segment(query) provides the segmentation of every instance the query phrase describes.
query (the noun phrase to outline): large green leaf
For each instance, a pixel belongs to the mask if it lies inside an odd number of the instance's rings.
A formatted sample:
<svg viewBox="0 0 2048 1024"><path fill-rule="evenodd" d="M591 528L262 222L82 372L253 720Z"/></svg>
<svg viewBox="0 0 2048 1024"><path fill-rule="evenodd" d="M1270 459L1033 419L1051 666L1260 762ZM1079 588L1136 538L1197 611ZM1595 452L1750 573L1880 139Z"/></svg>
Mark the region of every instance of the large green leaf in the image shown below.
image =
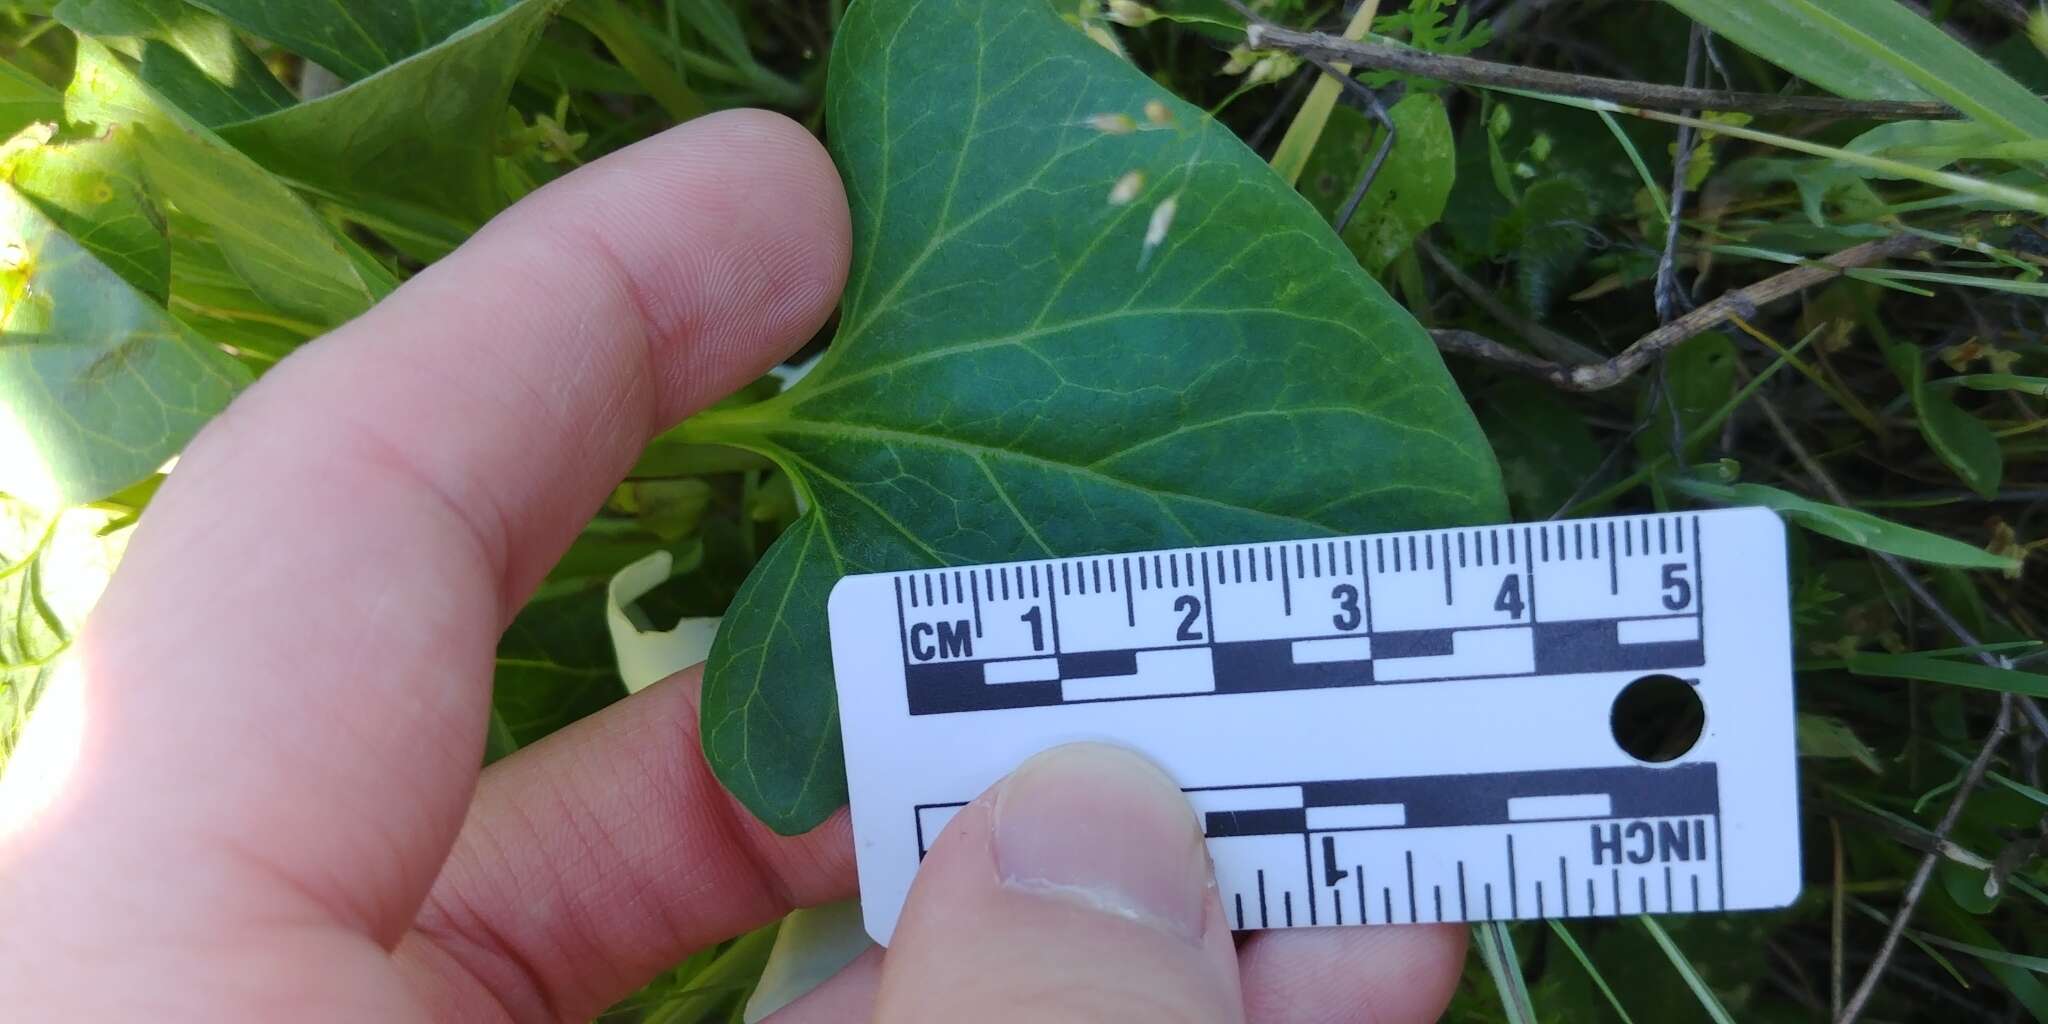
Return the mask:
<svg viewBox="0 0 2048 1024"><path fill-rule="evenodd" d="M356 316L395 286L390 276L362 257L321 218L277 178L163 100L103 44L82 36L78 41L78 65L66 102L71 120L104 128L123 126L133 134L143 177L155 197L174 208L170 216L173 244L172 308L183 318L196 314L213 339L261 350L264 345L245 345L233 326L244 321L263 327L252 341L269 344L275 331L303 340ZM183 263L188 250L210 253L218 276L199 302L182 286Z"/></svg>
<svg viewBox="0 0 2048 1024"><path fill-rule="evenodd" d="M493 168L508 95L534 39L563 0L523 0L503 13L467 26L435 46L380 69L341 91L262 117L221 128L222 137L274 171L303 186L346 200L358 197L393 200L482 222L504 205Z"/></svg>
<svg viewBox="0 0 2048 1024"><path fill-rule="evenodd" d="M226 22L181 0L65 0L56 9L56 17L73 30L103 39L129 37L140 41L141 78L167 100L200 123L210 126L256 117L289 106L295 99Z"/></svg>
<svg viewBox="0 0 2048 1024"><path fill-rule="evenodd" d="M40 121L56 121L62 112L62 97L56 90L14 64L0 59L0 135L11 135L29 124Z"/></svg>
<svg viewBox="0 0 2048 1024"><path fill-rule="evenodd" d="M163 216L143 185L130 133L117 131L92 139L60 144L27 144L41 132L20 136L0 164L0 174L65 232L126 281L159 304L167 300L170 271L170 251Z"/></svg>
<svg viewBox="0 0 2048 1024"><path fill-rule="evenodd" d="M822 364L791 391L764 403L700 415L682 429L686 440L733 444L766 453L790 471L812 509L771 550L733 603L711 657L703 707L706 754L724 782L771 827L794 832L818 823L845 799L824 617L827 592L842 574L944 564L1489 521L1505 512L1496 466L1425 332L1368 277L1311 206L1229 133L1032 0L865 0L849 9L833 53L827 116L853 210L855 260L838 335ZM1147 183L1129 204L1110 203L1112 187L1135 172Z"/></svg>
<svg viewBox="0 0 2048 1024"><path fill-rule="evenodd" d="M188 330L75 241L11 187L0 187L0 491L48 507L96 500L151 473L180 448L248 379L241 365Z"/></svg>
<svg viewBox="0 0 2048 1024"><path fill-rule="evenodd" d="M501 0L294 0L193 0L247 31L307 57L348 81L360 79L431 47L478 20L502 9Z"/></svg>
<svg viewBox="0 0 2048 1024"><path fill-rule="evenodd" d="M1896 0L1668 0L1693 18L1786 70L1841 95L1858 98L1937 99L2015 140L2048 136L2048 104L1966 46Z"/></svg>

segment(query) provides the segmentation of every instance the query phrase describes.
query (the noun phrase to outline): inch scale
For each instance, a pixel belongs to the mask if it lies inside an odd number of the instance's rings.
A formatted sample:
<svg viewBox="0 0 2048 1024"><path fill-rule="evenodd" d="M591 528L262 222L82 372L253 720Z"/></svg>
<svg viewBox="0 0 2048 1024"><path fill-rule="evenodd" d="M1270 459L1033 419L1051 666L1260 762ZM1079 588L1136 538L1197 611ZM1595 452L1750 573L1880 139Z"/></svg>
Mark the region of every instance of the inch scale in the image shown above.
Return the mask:
<svg viewBox="0 0 2048 1024"><path fill-rule="evenodd" d="M1783 906L1796 894L1799 875L1789 629L1782 526L1771 512L1747 509L1198 548L851 577L831 597L832 634L864 905L871 934L885 942L918 863L955 811L1030 754L1068 740L1108 740L1145 752L1184 784L1208 840L1227 917L1242 928L1562 917ZM1681 679L1706 709L1701 738L1673 761L1646 764L1620 749L1609 722L1620 691L1651 676Z"/></svg>

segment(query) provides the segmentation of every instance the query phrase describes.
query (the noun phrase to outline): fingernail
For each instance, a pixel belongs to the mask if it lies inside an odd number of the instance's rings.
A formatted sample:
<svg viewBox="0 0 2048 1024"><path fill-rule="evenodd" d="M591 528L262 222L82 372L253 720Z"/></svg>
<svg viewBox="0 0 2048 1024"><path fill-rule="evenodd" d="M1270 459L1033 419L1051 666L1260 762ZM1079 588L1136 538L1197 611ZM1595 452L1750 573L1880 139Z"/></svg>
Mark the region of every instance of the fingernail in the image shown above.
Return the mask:
<svg viewBox="0 0 2048 1024"><path fill-rule="evenodd" d="M1176 784L1149 760L1121 748L1099 744L1074 744L1038 754L1001 782L992 807L995 864L1004 885L1158 927L1197 943L1201 937L1213 874L1192 809Z"/></svg>

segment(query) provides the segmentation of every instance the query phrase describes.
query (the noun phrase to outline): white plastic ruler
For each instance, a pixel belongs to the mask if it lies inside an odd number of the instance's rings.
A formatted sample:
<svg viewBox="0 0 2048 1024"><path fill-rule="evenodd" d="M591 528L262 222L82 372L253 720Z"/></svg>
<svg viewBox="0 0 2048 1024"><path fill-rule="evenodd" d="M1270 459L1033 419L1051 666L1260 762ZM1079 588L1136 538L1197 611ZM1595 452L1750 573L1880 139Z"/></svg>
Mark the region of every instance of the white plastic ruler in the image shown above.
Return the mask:
<svg viewBox="0 0 2048 1024"><path fill-rule="evenodd" d="M1208 839L1226 915L1242 929L1754 909L1787 905L1800 887L1790 629L1783 526L1770 511L1739 509L1157 551L850 577L831 594L830 623L864 911L870 934L886 944L919 863L955 811L1032 754L1067 741L1098 740L1126 745L1158 761L1187 791ZM1618 696L1635 682L1661 676L1682 680L1705 708L1699 739L1672 760L1642 761L1622 749L1611 722Z"/></svg>

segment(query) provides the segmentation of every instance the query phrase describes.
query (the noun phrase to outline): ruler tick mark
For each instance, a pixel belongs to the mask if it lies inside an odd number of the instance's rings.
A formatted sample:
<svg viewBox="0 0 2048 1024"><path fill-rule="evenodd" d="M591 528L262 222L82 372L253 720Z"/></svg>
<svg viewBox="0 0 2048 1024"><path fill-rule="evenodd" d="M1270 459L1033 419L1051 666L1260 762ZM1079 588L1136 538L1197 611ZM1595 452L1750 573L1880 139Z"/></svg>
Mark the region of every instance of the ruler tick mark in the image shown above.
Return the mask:
<svg viewBox="0 0 2048 1024"><path fill-rule="evenodd" d="M1464 533L1459 533L1457 537L1458 559L1458 568L1464 568L1467 566L1467 555L1465 537ZM1448 554L1448 546L1447 544L1446 555L1446 567L1448 568L1449 559Z"/></svg>
<svg viewBox="0 0 2048 1024"><path fill-rule="evenodd" d="M1291 890L1283 890L1283 918L1284 924L1288 927L1292 927L1294 923L1292 907Z"/></svg>
<svg viewBox="0 0 2048 1024"><path fill-rule="evenodd" d="M1263 870L1257 870L1256 875L1260 921L1261 928L1269 927L1267 899L1265 887L1265 874Z"/></svg>
<svg viewBox="0 0 2048 1024"><path fill-rule="evenodd" d="M1408 906L1410 914L1410 922L1415 924L1418 920L1414 872L1413 850L1405 852Z"/></svg>
<svg viewBox="0 0 2048 1024"><path fill-rule="evenodd" d="M1469 920L1470 916L1467 904L1467 891L1464 861L1458 860L1456 867L1458 880L1459 920Z"/></svg>
<svg viewBox="0 0 2048 1024"><path fill-rule="evenodd" d="M1244 906L1242 893L1235 893L1233 896L1235 906L1237 925L1237 930L1245 930L1246 926Z"/></svg>
<svg viewBox="0 0 2048 1024"><path fill-rule="evenodd" d="M974 625L974 635L978 638L983 636L983 623L980 598L980 579L970 571L968 575L971 590Z"/></svg>
<svg viewBox="0 0 2048 1024"><path fill-rule="evenodd" d="M1433 885L1434 907L1434 920L1438 922L1443 922L1443 906L1441 885Z"/></svg>
<svg viewBox="0 0 2048 1024"><path fill-rule="evenodd" d="M1569 884L1566 858L1560 855L1558 862L1560 877L1560 897L1562 904L1562 916L1570 917L1571 911L1570 896L1571 888Z"/></svg>
<svg viewBox="0 0 2048 1024"><path fill-rule="evenodd" d="M1127 606L1127 624L1131 627L1135 627L1135 590L1132 584L1130 559L1126 557L1123 561L1123 569L1125 580L1124 589Z"/></svg>
<svg viewBox="0 0 2048 1024"><path fill-rule="evenodd" d="M1232 569L1232 583L1241 583L1243 580L1242 549L1233 549L1231 553Z"/></svg>
<svg viewBox="0 0 2048 1024"><path fill-rule="evenodd" d="M1101 569L1101 562L1097 560L1091 563L1091 572L1094 587L1097 593L1101 593L1103 589ZM1112 585L1114 580L1114 576L1112 573L1111 579Z"/></svg>
<svg viewBox="0 0 2048 1024"><path fill-rule="evenodd" d="M1490 541L1489 547L1492 563L1496 565L1500 564L1500 531L1496 530L1489 533ZM1509 538L1509 560L1513 561L1513 535L1511 530L1508 534Z"/></svg>
<svg viewBox="0 0 2048 1024"><path fill-rule="evenodd" d="M1511 911L1511 917L1520 918L1518 899L1519 892L1516 877L1516 869L1513 836L1511 832L1506 838L1508 865L1508 880L1510 893ZM1492 913L1489 907L1489 915Z"/></svg>

